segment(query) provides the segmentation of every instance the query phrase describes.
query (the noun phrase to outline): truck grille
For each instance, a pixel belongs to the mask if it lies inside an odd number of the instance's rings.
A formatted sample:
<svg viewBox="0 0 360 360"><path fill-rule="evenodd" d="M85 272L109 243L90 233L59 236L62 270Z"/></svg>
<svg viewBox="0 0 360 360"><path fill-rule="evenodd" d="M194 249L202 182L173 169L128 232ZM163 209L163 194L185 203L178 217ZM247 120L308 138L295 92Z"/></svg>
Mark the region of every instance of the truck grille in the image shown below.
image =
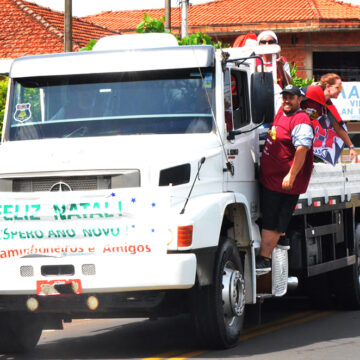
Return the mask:
<svg viewBox="0 0 360 360"><path fill-rule="evenodd" d="M21 192L35 192L62 191L78 191L101 190L132 187L140 187L140 172L137 170L129 170L119 174L112 175L90 176L75 176L61 177L27 178L20 178L12 179L12 187L8 188L8 190L3 189L2 191L6 191Z"/></svg>
<svg viewBox="0 0 360 360"><path fill-rule="evenodd" d="M88 177L75 177L53 178L38 178L16 179L13 182L13 192L27 192L50 191L55 185L60 183L64 183L68 185L72 191L111 189L111 176L90 176Z"/></svg>

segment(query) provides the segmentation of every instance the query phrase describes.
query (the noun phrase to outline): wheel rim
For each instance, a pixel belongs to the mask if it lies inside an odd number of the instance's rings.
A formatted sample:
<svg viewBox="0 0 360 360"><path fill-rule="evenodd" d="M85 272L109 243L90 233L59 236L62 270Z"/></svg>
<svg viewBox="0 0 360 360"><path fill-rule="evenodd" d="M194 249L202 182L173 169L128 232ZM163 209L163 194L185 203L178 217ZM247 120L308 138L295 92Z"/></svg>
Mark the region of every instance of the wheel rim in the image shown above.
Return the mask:
<svg viewBox="0 0 360 360"><path fill-rule="evenodd" d="M241 316L244 312L245 306L245 289L243 276L241 272L235 268L231 262L227 262L224 267L223 275L222 280L222 296L224 315L225 320L227 324L231 326L237 318Z"/></svg>

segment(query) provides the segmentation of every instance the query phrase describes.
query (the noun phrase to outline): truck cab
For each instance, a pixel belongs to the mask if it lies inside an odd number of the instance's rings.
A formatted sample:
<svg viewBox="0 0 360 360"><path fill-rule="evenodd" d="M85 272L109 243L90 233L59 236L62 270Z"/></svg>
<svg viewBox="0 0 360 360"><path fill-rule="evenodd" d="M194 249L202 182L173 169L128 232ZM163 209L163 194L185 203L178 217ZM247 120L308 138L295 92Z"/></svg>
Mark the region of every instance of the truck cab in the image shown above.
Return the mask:
<svg viewBox="0 0 360 360"><path fill-rule="evenodd" d="M8 97L0 155L1 162L0 177L0 272L6 275L0 283L0 332L5 340L0 346L3 351L25 351L35 346L43 329L62 327L62 322L77 318L123 317L158 317L190 312L202 339L212 347L225 348L236 345L242 328L246 304L255 304L259 298L284 295L287 291L288 277L287 251L277 248L269 291L257 286L255 254L260 245L260 214L257 176L263 139L274 114L274 73L255 73L255 59L263 50L276 55L281 49L277 46L215 50L213 46L178 46L172 35L163 34L118 35L101 41L92 52L33 56L16 59L11 65Z"/></svg>

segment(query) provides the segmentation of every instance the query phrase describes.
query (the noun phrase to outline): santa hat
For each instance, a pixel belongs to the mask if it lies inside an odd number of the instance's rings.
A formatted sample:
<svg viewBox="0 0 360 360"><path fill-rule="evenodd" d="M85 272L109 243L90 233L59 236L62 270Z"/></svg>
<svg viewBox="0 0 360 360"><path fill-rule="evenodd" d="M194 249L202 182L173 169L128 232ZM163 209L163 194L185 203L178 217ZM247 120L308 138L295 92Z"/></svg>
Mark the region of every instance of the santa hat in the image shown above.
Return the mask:
<svg viewBox="0 0 360 360"><path fill-rule="evenodd" d="M263 38L267 36L271 36L276 42L277 43L278 43L278 39L276 35L273 31L269 30L265 31L264 31L259 34L257 38L258 44L259 44L262 39Z"/></svg>

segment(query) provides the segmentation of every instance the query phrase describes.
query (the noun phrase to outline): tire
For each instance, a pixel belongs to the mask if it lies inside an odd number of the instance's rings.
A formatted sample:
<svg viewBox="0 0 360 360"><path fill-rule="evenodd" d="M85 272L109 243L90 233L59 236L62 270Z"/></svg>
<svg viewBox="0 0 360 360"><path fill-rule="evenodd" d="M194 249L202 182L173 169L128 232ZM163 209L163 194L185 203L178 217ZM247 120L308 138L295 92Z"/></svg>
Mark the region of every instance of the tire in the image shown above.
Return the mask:
<svg viewBox="0 0 360 360"><path fill-rule="evenodd" d="M40 338L42 331L42 322L34 315L26 313L0 313L0 353L25 353L35 348Z"/></svg>
<svg viewBox="0 0 360 360"><path fill-rule="evenodd" d="M355 245L354 253L356 258L354 264L345 268L340 269L334 272L333 277L334 286L336 299L340 305L346 309L353 310L360 309L360 230L360 225L358 224L356 228L356 232Z"/></svg>
<svg viewBox="0 0 360 360"><path fill-rule="evenodd" d="M212 285L196 288L193 295L193 314L196 322L196 326L201 339L205 345L212 348L221 349L229 348L236 345L239 339L243 324L245 309L245 286L243 272L243 268L239 252L233 241L226 239L221 239L215 260L215 265Z"/></svg>

